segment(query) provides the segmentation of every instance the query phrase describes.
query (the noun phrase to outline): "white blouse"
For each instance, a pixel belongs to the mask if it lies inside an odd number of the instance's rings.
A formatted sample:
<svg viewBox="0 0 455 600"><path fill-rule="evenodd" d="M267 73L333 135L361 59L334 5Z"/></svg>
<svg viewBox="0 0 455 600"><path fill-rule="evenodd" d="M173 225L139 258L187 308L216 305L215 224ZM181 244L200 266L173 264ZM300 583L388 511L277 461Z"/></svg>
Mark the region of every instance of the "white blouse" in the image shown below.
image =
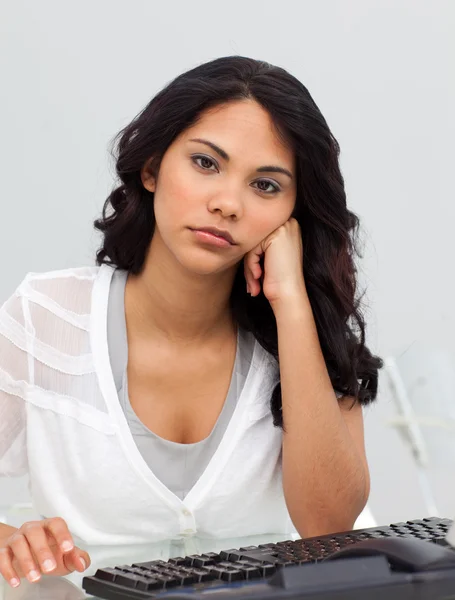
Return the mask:
<svg viewBox="0 0 455 600"><path fill-rule="evenodd" d="M184 498L180 499L162 483L150 469L137 448L120 404L110 364L107 340L107 306L113 268L105 265L99 267L84 267L40 274L29 273L15 292L0 309L0 475L18 475L28 473L35 511L46 517L59 516L65 519L73 535L89 544L132 544L191 537L226 538L264 534L281 534L285 537L295 532L286 507L282 486L281 454L282 430L273 426L269 402L280 373L275 359L256 342L248 375L234 412L219 445L202 474Z"/></svg>
<svg viewBox="0 0 455 600"><path fill-rule="evenodd" d="M200 441L193 443L179 443L164 439L148 428L137 416L131 404L129 396L128 367L128 341L124 299L128 273L116 268L111 280L108 305L107 324L108 347L111 367L121 406L126 418L135 443L149 467L163 484L181 499L185 497L204 471L217 448L225 432L234 411L250 368L256 338L250 333L238 328L236 354L229 387L220 413L209 435Z"/></svg>

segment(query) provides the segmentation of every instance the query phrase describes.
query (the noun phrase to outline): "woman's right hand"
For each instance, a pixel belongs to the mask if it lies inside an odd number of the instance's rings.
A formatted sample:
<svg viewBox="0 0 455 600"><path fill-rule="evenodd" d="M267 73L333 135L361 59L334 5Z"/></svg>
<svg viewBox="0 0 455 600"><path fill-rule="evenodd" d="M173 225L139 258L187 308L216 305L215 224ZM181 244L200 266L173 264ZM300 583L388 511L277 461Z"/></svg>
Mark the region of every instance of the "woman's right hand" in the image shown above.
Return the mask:
<svg viewBox="0 0 455 600"><path fill-rule="evenodd" d="M74 571L83 572L90 564L90 558L88 553L75 546L65 521L60 516L39 521L27 522L8 536L0 539L0 574L9 582L12 587L17 587L20 583L20 578L25 577L31 582L36 582L40 580L42 574L64 576Z"/></svg>

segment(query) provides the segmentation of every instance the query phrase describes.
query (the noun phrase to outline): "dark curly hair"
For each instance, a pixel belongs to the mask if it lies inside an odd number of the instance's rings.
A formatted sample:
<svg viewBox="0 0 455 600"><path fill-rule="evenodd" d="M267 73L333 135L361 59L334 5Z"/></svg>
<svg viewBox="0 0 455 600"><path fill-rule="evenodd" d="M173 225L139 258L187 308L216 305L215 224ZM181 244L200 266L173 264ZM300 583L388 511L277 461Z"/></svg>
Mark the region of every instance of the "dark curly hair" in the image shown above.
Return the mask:
<svg viewBox="0 0 455 600"><path fill-rule="evenodd" d="M105 202L101 218L94 221L95 228L103 233L102 244L96 255L98 265L107 263L136 274L141 272L154 229L154 194L144 188L140 175L141 169L150 157L155 156L153 168L158 172L163 155L179 134L196 123L206 109L235 100L253 99L269 112L280 135L293 149L296 161L297 189L294 216L300 224L303 239L305 282L328 372L334 389L365 404L376 398L381 359L371 354L365 344L365 324L357 291L355 255L360 256L357 246L359 227L359 218L347 208L343 177L339 165L339 146L320 111L305 86L282 68L243 56L231 56L219 58L198 66L182 74L165 86L114 140L114 153L120 185L114 189ZM277 326L272 309L263 293L254 298L247 295L243 270L238 268L230 297L233 316L239 326L252 333L261 345L278 360ZM274 424L283 428L281 405L281 386L279 382L272 393L271 406Z"/></svg>

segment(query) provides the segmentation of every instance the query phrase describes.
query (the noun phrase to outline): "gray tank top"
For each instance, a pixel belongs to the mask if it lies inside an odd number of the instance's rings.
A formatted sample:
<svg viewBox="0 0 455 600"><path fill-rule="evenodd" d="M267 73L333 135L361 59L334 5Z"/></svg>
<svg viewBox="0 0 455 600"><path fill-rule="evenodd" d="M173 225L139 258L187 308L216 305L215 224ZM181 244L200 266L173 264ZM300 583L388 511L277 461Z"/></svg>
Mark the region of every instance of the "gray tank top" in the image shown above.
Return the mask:
<svg viewBox="0 0 455 600"><path fill-rule="evenodd" d="M124 299L127 271L116 269L113 274L109 294L107 328L109 353L112 371L121 406L138 449L151 470L162 483L182 500L188 493L202 474L220 443L237 403L250 367L254 348L255 340L252 334L239 329L234 367L229 389L222 410L210 435L202 441L191 444L182 444L163 439L145 426L135 413L129 401L127 374L128 350Z"/></svg>

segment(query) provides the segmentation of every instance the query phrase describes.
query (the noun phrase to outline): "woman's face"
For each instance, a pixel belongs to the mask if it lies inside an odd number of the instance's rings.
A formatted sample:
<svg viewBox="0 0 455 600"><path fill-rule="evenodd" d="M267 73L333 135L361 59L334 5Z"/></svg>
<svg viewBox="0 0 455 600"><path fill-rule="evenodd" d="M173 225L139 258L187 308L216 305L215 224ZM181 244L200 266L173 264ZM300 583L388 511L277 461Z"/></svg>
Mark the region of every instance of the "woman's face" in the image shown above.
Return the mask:
<svg viewBox="0 0 455 600"><path fill-rule="evenodd" d="M203 113L198 123L183 132L170 146L163 157L156 180L150 173L147 164L142 171L142 180L145 188L155 193L154 204L156 223L153 243L162 243L181 265L197 274L208 274L223 271L239 263L245 255L271 233L289 219L294 209L296 194L296 178L293 152L279 139L268 112L251 99L221 105ZM233 244L216 245L216 240L197 231L208 226L227 231L233 239ZM288 172L276 172L276 167Z"/></svg>

